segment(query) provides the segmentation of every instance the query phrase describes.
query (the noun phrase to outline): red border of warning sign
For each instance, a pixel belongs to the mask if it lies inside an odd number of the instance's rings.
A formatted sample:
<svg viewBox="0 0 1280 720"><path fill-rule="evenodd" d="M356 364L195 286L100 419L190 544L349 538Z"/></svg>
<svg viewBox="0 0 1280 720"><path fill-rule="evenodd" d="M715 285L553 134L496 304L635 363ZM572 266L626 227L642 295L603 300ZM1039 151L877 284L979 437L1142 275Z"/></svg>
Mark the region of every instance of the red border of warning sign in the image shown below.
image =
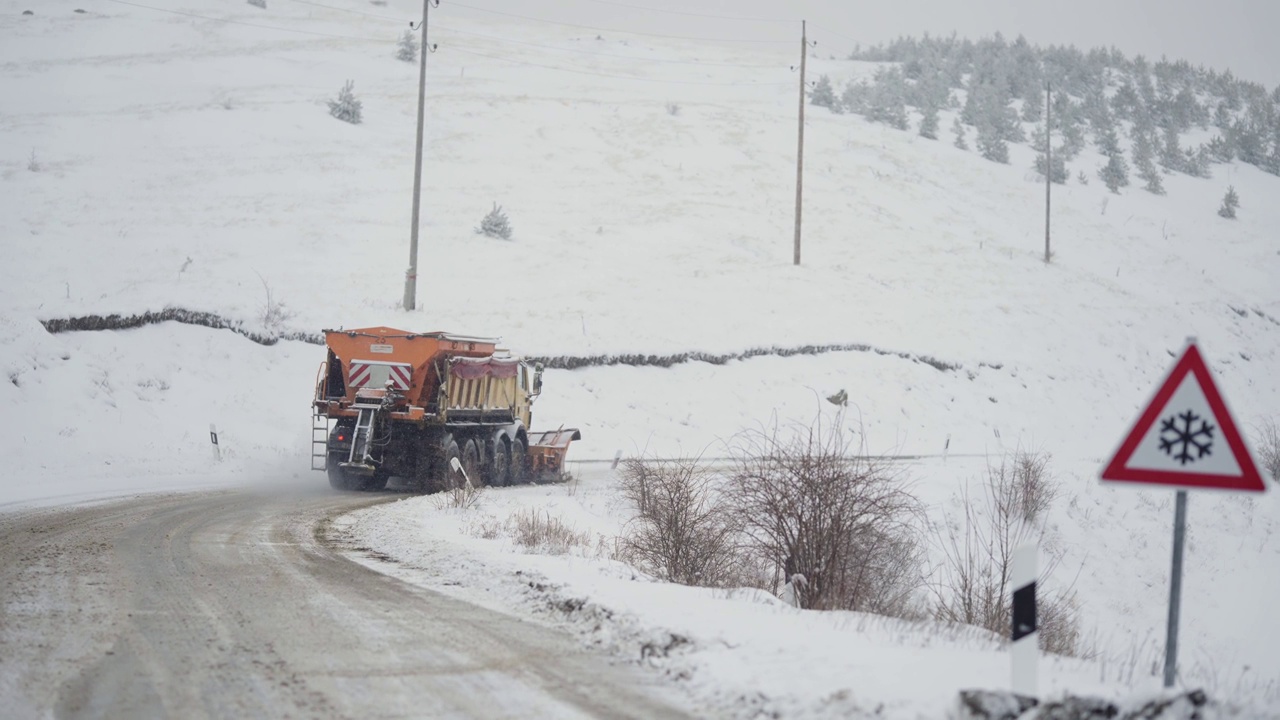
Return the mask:
<svg viewBox="0 0 1280 720"><path fill-rule="evenodd" d="M1253 491L1265 491L1266 487L1237 427L1196 345L1192 343L1177 362L1102 473L1101 480L1205 488ZM1187 375L1193 372L1241 471L1241 475L1226 475L1198 472L1191 470L1155 470L1127 467L1138 445L1162 414L1172 396Z"/></svg>

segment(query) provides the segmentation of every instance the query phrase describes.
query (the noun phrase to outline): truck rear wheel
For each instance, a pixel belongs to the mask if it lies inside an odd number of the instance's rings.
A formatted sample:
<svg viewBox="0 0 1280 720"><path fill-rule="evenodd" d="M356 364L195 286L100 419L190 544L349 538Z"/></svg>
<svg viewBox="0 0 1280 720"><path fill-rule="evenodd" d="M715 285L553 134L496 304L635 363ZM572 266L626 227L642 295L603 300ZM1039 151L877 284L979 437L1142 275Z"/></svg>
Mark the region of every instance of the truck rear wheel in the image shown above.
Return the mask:
<svg viewBox="0 0 1280 720"><path fill-rule="evenodd" d="M519 438L514 438L511 444L510 452L509 485L527 483L529 479L527 452L524 441Z"/></svg>
<svg viewBox="0 0 1280 720"><path fill-rule="evenodd" d="M440 489L449 489L462 486L465 482L453 469L453 459L461 459L461 453L457 442L449 438L443 445L442 463L439 471L441 480Z"/></svg>
<svg viewBox="0 0 1280 720"><path fill-rule="evenodd" d="M489 467L489 484L500 487L511 484L510 470L511 466L508 446L504 438L500 437L494 440L494 450L492 460Z"/></svg>
<svg viewBox="0 0 1280 720"><path fill-rule="evenodd" d="M474 487L484 486L484 479L482 475L481 458L479 446L475 439L468 439L463 447L460 460L466 476Z"/></svg>
<svg viewBox="0 0 1280 720"><path fill-rule="evenodd" d="M353 490L357 488L352 485L352 477L339 465L341 456L332 453L328 455L326 462L326 471L331 487L340 490Z"/></svg>

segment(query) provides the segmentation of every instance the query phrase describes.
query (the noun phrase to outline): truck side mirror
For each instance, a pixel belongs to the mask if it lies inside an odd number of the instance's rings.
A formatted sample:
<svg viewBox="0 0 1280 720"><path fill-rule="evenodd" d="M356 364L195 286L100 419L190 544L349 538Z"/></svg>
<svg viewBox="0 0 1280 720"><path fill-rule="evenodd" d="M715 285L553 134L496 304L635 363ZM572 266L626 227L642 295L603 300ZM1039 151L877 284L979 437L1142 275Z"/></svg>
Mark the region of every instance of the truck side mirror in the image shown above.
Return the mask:
<svg viewBox="0 0 1280 720"><path fill-rule="evenodd" d="M540 394L542 386L542 374L544 369L542 365L538 363L535 367L533 382L532 394L536 396Z"/></svg>

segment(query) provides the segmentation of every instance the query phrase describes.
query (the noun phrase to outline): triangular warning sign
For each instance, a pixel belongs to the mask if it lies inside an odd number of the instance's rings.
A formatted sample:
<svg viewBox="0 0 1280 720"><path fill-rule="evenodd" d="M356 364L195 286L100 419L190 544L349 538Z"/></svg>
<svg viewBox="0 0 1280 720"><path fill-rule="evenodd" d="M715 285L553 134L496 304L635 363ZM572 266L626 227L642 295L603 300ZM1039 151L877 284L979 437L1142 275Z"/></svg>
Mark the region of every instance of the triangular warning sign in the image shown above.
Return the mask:
<svg viewBox="0 0 1280 720"><path fill-rule="evenodd" d="M1102 473L1102 480L1204 488L1253 491L1265 491L1265 484L1197 347L1193 342L1176 363Z"/></svg>

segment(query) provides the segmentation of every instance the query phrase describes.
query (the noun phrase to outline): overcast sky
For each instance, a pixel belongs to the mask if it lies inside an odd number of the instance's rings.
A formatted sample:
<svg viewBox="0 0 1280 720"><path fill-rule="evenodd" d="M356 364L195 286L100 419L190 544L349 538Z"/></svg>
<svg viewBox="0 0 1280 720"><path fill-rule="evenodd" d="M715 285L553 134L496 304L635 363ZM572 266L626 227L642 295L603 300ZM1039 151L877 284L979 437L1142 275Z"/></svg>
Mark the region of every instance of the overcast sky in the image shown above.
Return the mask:
<svg viewBox="0 0 1280 720"><path fill-rule="evenodd" d="M1081 48L1115 45L1128 56L1141 53L1156 61L1162 55L1222 70L1229 68L1239 77L1274 87L1280 82L1280 0L966 0L795 0L546 0L535 4L522 0L456 0L453 12L473 14L466 6L491 8L537 17L680 35L780 38L799 34L794 23L732 21L702 17L697 14L808 20L821 54L845 55L856 40L867 45L886 41L900 35L951 34L976 39L1001 31L1010 41L1020 33L1036 44L1073 44ZM440 10L447 15L449 0Z"/></svg>

